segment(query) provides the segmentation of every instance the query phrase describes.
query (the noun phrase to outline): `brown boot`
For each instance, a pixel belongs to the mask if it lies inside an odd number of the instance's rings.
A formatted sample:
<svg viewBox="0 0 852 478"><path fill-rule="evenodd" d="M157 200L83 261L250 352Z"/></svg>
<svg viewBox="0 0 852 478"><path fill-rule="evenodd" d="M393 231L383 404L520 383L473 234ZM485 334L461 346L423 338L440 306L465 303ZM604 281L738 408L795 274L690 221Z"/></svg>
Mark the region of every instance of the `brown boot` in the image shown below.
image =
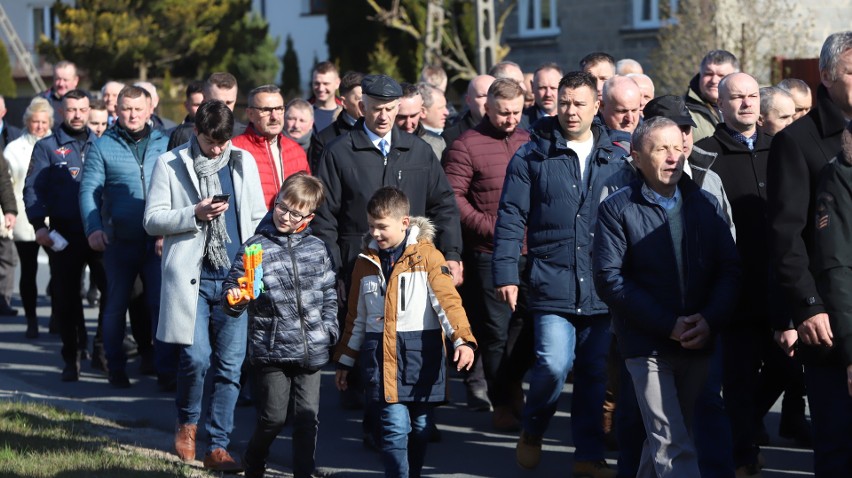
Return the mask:
<svg viewBox="0 0 852 478"><path fill-rule="evenodd" d="M243 467L223 448L217 448L206 455L203 462L204 468L214 471L227 472L238 472L243 471Z"/></svg>
<svg viewBox="0 0 852 478"><path fill-rule="evenodd" d="M180 459L186 462L195 460L196 456L195 443L197 428L197 426L193 424L178 424L175 436L175 450Z"/></svg>
<svg viewBox="0 0 852 478"><path fill-rule="evenodd" d="M492 425L495 430L501 432L517 432L520 428L520 423L513 413L512 407L503 405L494 406L494 410L492 416Z"/></svg>

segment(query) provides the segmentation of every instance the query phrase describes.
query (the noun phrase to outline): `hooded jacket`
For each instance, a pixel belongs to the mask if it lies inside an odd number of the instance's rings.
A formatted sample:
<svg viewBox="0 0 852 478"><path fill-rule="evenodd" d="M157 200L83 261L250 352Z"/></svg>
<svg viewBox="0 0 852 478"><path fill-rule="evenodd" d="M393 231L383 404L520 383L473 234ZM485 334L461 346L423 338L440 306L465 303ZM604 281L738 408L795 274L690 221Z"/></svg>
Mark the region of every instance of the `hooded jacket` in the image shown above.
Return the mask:
<svg viewBox="0 0 852 478"><path fill-rule="evenodd" d="M270 211L259 224L255 234L244 243L241 250L258 243L263 249L262 259L264 292L250 303L231 306L227 300L227 292L233 288L239 288L237 280L245 275L244 258L240 253L235 259L228 277L223 283L222 307L229 315L238 316L247 308L249 317L248 354L251 365L269 365L292 364L316 371L329 361L331 348L338 338L336 279L325 243L311 235L310 228L298 233L282 234L276 228Z"/></svg>
<svg viewBox="0 0 852 478"><path fill-rule="evenodd" d="M352 367L359 359L365 381L369 400L390 403L409 402L441 402L445 400L447 383L444 345L444 336L456 347L468 345L475 349L476 342L444 258L432 242L435 230L430 221L422 217L412 217L407 244L389 277L383 276L377 243L368 235L364 237L365 247L355 264L349 296L345 330L334 359L344 367Z"/></svg>

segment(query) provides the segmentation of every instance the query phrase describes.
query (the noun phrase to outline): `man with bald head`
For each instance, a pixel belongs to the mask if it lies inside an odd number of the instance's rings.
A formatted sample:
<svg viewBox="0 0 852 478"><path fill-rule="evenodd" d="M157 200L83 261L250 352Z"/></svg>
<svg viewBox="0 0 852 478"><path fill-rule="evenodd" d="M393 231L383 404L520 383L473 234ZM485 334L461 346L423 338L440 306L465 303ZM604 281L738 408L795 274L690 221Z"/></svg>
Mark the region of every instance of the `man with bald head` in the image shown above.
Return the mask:
<svg viewBox="0 0 852 478"><path fill-rule="evenodd" d="M456 123L444 129L441 135L444 139L448 147L464 132L476 126L480 122L484 115L488 89L494 81L496 77L489 75L480 75L473 78L469 83L465 97L465 105L467 110Z"/></svg>
<svg viewBox="0 0 852 478"><path fill-rule="evenodd" d="M614 76L606 81L603 86L600 116L607 129L612 142L622 148L629 154L630 150L631 135L639 122L639 116L641 93L635 81L624 76Z"/></svg>
<svg viewBox="0 0 852 478"><path fill-rule="evenodd" d="M626 76L638 84L641 95L640 102L640 116L644 118L644 111L645 105L655 97L655 85L650 77L641 73L631 73Z"/></svg>
<svg viewBox="0 0 852 478"><path fill-rule="evenodd" d="M755 444L755 393L762 356L761 348L755 345L765 342L765 336L770 325L770 317L766 302L769 287L767 272L770 268L767 198L766 180L769 151L772 138L759 128L760 102L759 85L753 77L745 73L733 73L724 77L718 84L718 107L725 121L717 125L713 136L697 142L696 147L718 156L711 167L721 178L732 207L734 221L737 231L737 246L742 262L743 276L741 297L730 323L737 325L723 332L723 385L726 408L731 419L733 435L734 462L740 476L749 476L758 473L757 459L759 450Z"/></svg>
<svg viewBox="0 0 852 478"><path fill-rule="evenodd" d="M789 93L792 97L795 104L795 113L793 119L794 121L805 115L811 110L813 102L811 87L803 80L796 78L786 78L779 82L776 86Z"/></svg>
<svg viewBox="0 0 852 478"><path fill-rule="evenodd" d="M545 63L536 70L533 76L532 87L535 103L532 107L525 109L523 113L523 118L528 126L533 124L540 118L546 116L551 116L556 115L558 99L558 85L563 75L562 69L555 63Z"/></svg>

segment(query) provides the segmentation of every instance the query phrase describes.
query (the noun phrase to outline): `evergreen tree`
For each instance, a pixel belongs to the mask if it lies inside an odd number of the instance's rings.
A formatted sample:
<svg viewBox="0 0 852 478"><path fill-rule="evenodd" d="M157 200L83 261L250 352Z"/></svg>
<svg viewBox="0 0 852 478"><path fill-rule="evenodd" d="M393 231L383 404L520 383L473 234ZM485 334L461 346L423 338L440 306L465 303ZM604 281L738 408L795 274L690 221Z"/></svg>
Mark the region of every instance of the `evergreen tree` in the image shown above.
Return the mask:
<svg viewBox="0 0 852 478"><path fill-rule="evenodd" d="M7 97L15 97L17 93L16 85L12 76L12 70L8 53L4 42L0 39L0 95Z"/></svg>
<svg viewBox="0 0 852 478"><path fill-rule="evenodd" d="M285 101L296 97L300 97L302 93L300 71L298 57L293 45L292 37L288 34L285 45L286 45L282 60L283 66L281 78L281 88Z"/></svg>

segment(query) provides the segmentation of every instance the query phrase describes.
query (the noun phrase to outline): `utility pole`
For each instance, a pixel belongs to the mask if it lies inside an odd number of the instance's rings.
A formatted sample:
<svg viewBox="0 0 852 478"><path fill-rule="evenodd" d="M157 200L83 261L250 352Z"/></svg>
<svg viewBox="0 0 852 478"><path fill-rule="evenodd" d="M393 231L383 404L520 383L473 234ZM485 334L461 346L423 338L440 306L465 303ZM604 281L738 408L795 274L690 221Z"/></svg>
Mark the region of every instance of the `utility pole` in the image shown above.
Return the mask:
<svg viewBox="0 0 852 478"><path fill-rule="evenodd" d="M476 12L477 38L476 44L477 50L477 71L480 75L486 72L496 63L496 57L498 45L498 40L495 36L495 15L494 0L476 0L475 4Z"/></svg>
<svg viewBox="0 0 852 478"><path fill-rule="evenodd" d="M443 5L442 0L429 0L427 7L426 30L426 34L424 58L426 64L430 65L434 65L439 63L442 41L442 33L445 20L445 11Z"/></svg>

